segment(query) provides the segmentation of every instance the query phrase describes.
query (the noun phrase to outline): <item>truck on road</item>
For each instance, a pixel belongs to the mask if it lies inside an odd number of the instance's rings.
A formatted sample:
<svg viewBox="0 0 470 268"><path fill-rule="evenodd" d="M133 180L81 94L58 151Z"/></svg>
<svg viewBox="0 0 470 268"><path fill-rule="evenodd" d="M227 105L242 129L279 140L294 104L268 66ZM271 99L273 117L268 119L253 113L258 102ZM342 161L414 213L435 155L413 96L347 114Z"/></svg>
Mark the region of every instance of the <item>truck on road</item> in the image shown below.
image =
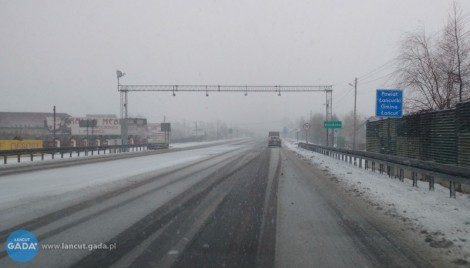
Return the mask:
<svg viewBox="0 0 470 268"><path fill-rule="evenodd" d="M281 147L280 131L270 131L268 135L268 147Z"/></svg>
<svg viewBox="0 0 470 268"><path fill-rule="evenodd" d="M160 123L148 123L147 126L148 140L147 138L148 145L148 149L156 149L169 148L169 132L167 131L162 131L162 128Z"/></svg>

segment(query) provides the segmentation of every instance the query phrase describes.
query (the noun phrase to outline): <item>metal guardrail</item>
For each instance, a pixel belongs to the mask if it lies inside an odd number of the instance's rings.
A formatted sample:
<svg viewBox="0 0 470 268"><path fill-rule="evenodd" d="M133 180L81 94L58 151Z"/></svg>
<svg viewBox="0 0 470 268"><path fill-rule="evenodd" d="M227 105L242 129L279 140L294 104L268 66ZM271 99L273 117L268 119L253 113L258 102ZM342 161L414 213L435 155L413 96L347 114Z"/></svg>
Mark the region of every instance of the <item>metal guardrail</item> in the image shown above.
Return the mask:
<svg viewBox="0 0 470 268"><path fill-rule="evenodd" d="M404 182L405 170L410 170L414 188L418 186L418 175L421 175L421 178L429 182L429 190L434 190L434 182L435 178L443 179L449 182L450 197L456 198L455 189L456 183L466 184L470 184L470 168L458 166L442 164L433 162L376 153L335 148L303 143L298 143L299 147L329 156L355 165L361 168L370 169L375 173L377 164L380 175L385 173L391 177L395 177Z"/></svg>
<svg viewBox="0 0 470 268"><path fill-rule="evenodd" d="M117 153L142 151L152 149L167 149L169 145L161 144L142 144L140 145L119 145L101 146L79 147L70 147L48 148L29 149L13 150L6 150L0 151L0 157L3 157L3 163L7 165L9 156L16 156L17 162L20 163L22 156L29 156L31 161L33 161L35 156L40 156L42 161L44 159L44 155L51 155L52 159L54 159L55 155L59 154L61 158L68 154L71 158L73 153L77 153L77 156L80 156L81 152L85 156L97 154L97 155L109 153L107 154Z"/></svg>

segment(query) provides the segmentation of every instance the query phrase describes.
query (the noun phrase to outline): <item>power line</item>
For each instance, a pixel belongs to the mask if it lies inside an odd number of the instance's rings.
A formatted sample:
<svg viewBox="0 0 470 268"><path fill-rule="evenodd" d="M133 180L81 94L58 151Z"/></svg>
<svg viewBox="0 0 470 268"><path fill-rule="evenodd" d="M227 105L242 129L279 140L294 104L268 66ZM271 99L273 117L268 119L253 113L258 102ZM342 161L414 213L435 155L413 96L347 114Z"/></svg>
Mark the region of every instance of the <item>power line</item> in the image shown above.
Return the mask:
<svg viewBox="0 0 470 268"><path fill-rule="evenodd" d="M391 79L394 77L393 76L390 76L385 82L385 84L384 82L386 88L390 88L392 85L393 87L393 85L395 81Z"/></svg>
<svg viewBox="0 0 470 268"><path fill-rule="evenodd" d="M345 97L349 96L349 95L352 91L354 89L350 88L349 90L335 101L335 105L337 105L341 103L342 102L348 98Z"/></svg>
<svg viewBox="0 0 470 268"><path fill-rule="evenodd" d="M372 80L367 81L359 83L361 84L359 85L364 85L369 84L376 81L386 78L394 74L396 72L394 71L385 75Z"/></svg>
<svg viewBox="0 0 470 268"><path fill-rule="evenodd" d="M382 65L363 75L358 77L358 79L363 79L367 78L372 77L379 72L380 72L387 67L388 69L387 65L389 65L395 63L396 59L394 58L393 58Z"/></svg>

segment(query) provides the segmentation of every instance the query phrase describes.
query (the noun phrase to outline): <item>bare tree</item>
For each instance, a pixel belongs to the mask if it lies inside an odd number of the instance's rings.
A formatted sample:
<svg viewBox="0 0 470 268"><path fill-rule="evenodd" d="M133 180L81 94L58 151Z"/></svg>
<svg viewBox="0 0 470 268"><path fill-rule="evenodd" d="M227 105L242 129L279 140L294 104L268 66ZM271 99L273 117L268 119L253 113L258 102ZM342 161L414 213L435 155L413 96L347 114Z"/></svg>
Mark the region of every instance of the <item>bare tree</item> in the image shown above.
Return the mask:
<svg viewBox="0 0 470 268"><path fill-rule="evenodd" d="M309 123L311 128L307 131L308 135L308 141L312 143L322 145L326 144L326 131L324 127L323 123L325 120L325 115L320 113L316 113L312 115L311 114L310 118L306 119L303 117L297 120L297 126L301 133L300 137L306 138L305 137L305 131L303 128L304 123Z"/></svg>
<svg viewBox="0 0 470 268"><path fill-rule="evenodd" d="M312 142L316 144L326 145L326 131L324 127L325 115L320 113L316 113L311 116L309 121L310 125L309 135Z"/></svg>
<svg viewBox="0 0 470 268"><path fill-rule="evenodd" d="M352 148L353 143L354 131L354 114L351 110L349 113L343 116L341 121L343 122L342 128L340 131L341 135L345 137L345 141L348 148ZM359 148L364 148L365 146L366 132L365 134L366 127L365 129L365 124L367 120L367 117L358 113L356 116L357 127L356 130L356 141Z"/></svg>
<svg viewBox="0 0 470 268"><path fill-rule="evenodd" d="M444 30L444 35L441 42L442 58L445 58L454 64L454 71L447 74L450 76L455 76L458 84L458 101L460 102L469 98L468 90L464 92L464 88L468 87L469 83L470 69L470 49L468 36L468 32L465 31L465 25L464 16L458 4L454 1L451 11L448 17L448 22Z"/></svg>
<svg viewBox="0 0 470 268"><path fill-rule="evenodd" d="M450 100L447 96L452 95L449 91L454 90L453 86L453 82L449 83L444 82L445 78L442 73L438 54L435 43L435 38L431 38L427 36L424 30L416 32L407 33L402 42L401 52L398 58L398 62L399 66L398 71L399 81L400 87L408 89L408 101L411 102L415 110L441 110L450 106Z"/></svg>
<svg viewBox="0 0 470 268"><path fill-rule="evenodd" d="M444 29L443 34L427 35L424 29L415 32L407 33L402 40L400 53L397 59L398 65L397 74L399 86L403 88L408 89L407 94L406 107L412 112L427 110L438 110L449 109L459 102L459 93L462 92L463 99L467 99L468 93L463 91L469 83L470 65L470 49L466 33L464 31L464 21L459 7L454 3L452 12L449 16L448 22Z"/></svg>

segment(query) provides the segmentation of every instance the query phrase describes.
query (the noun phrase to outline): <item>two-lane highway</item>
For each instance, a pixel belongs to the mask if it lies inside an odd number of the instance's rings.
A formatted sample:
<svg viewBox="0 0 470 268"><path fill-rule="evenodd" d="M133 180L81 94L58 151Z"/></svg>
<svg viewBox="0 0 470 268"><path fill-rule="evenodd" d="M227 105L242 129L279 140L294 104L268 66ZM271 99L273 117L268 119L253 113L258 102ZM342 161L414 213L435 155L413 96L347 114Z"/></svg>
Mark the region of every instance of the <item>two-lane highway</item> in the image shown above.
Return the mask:
<svg viewBox="0 0 470 268"><path fill-rule="evenodd" d="M87 163L0 176L0 236L2 242L0 252L0 267L157 267L407 267L428 267L436 264L427 262L422 253L418 254L409 245L387 236L387 227L377 225L354 200L339 192L323 174L288 150L279 148L267 148L266 142L245 140L218 145L94 163ZM40 245L39 252L33 260L24 264L13 261L6 252L4 242L12 231L24 229L35 233ZM73 245L101 245L111 246L111 249L81 248Z"/></svg>

